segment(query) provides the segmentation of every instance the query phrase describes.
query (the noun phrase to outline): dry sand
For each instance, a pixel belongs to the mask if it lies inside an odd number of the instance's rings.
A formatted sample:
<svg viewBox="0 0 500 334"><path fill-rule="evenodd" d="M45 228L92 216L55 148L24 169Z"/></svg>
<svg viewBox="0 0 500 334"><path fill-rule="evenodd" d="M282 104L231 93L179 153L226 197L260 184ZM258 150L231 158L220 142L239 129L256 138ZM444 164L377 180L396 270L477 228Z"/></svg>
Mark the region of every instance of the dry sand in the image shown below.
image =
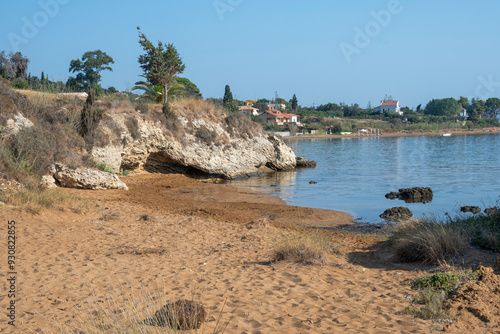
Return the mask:
<svg viewBox="0 0 500 334"><path fill-rule="evenodd" d="M210 334L216 327L228 322L225 333L426 333L442 328L444 324L400 314L414 293L408 285L409 280L421 275L426 267L393 263L388 252L381 245L382 237L336 232L333 236L343 248L343 254L331 256L330 261L321 265L305 265L292 262L270 263L272 249L278 242L300 231L295 226L333 226L350 223L352 219L346 213L287 206L277 198L223 185L207 184L178 175L147 175L125 176L130 191L89 191L61 189L83 199L71 207L34 214L5 205L0 206L0 215L3 232L9 219L17 222L17 325L15 330L6 324L7 293L0 294L1 315L0 332L57 332L60 323L75 324L90 316L87 306L95 304L119 314L120 303L138 292L164 294L166 299L193 298L206 306L209 316L201 331ZM463 308L457 325L451 325L449 332L493 333L499 317L491 316L494 321L485 322ZM2 291L6 291L6 233L2 233L0 284ZM486 263L493 261L491 255L482 255L468 260ZM117 302L107 305L111 297ZM486 303L488 308L500 307ZM144 304L137 299L138 308Z"/></svg>

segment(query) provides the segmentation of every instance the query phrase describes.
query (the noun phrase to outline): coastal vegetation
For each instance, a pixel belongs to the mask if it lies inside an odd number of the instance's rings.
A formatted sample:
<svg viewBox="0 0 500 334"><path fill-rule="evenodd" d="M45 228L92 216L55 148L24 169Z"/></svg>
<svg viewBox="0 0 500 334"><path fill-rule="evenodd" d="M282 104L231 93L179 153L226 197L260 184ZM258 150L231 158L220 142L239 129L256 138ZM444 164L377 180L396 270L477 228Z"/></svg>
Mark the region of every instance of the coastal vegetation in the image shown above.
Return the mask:
<svg viewBox="0 0 500 334"><path fill-rule="evenodd" d="M342 242L336 239L332 234L327 231L315 230L306 230L304 231L296 231L292 235L284 236L281 240L277 241L273 250L272 261L274 262L285 261L293 261L305 264L320 264L329 263L329 254L341 254Z"/></svg>
<svg viewBox="0 0 500 334"><path fill-rule="evenodd" d="M175 47L172 43L165 44L159 41L157 46L154 46L152 42L148 40L144 33L143 34L138 26L137 28L139 35L139 43L144 50L144 54L140 55L138 60L141 67L144 72L144 76L150 84L163 87L163 112L168 115L169 111L168 91L177 83L177 74L184 73L185 65Z"/></svg>
<svg viewBox="0 0 500 334"><path fill-rule="evenodd" d="M431 219L418 219L396 225L389 239L389 243L397 259L404 262L414 262L419 261L435 264L445 262L453 261L469 247L475 247L487 251L500 252L500 214L497 206L488 213L472 215L463 215L455 217L448 217L447 221L438 221Z"/></svg>
<svg viewBox="0 0 500 334"><path fill-rule="evenodd" d="M99 50L85 52L81 59L75 59L70 62L69 72L77 73L76 77L72 81L74 85L80 89L91 90L100 90L102 89L99 84L102 78L101 73L103 71L112 71L110 64L114 64L114 60L104 52Z"/></svg>

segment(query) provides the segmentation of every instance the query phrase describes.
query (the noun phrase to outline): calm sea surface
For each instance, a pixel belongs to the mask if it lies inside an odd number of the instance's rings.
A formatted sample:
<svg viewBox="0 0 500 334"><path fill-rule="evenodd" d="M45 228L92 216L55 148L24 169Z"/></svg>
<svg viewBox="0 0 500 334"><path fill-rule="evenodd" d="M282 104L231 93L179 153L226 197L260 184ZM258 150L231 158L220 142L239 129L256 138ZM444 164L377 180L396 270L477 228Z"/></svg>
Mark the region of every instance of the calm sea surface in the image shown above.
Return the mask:
<svg viewBox="0 0 500 334"><path fill-rule="evenodd" d="M483 209L496 203L500 198L500 135L457 135L452 137L430 136L400 137L372 137L292 140L288 143L296 154L317 162L318 166L313 169L303 169L291 172L282 172L254 178L231 181L230 185L250 188L271 193L278 196L291 205L344 211L365 222L382 222L379 216L385 209L396 206L407 206L416 216L429 215L443 217L446 212L452 215L458 213L460 205L478 205ZM417 186L433 188L434 198L431 203L406 203L400 200L391 200L384 198L386 193L403 188ZM318 184L309 184L313 180Z"/></svg>

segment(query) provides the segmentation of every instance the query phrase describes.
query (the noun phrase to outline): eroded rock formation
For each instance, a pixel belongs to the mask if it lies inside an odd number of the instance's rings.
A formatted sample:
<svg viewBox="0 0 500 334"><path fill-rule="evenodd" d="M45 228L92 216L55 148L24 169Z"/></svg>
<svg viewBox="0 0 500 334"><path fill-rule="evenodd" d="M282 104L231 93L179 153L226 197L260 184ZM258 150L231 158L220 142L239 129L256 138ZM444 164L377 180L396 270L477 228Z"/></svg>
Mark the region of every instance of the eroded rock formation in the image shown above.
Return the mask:
<svg viewBox="0 0 500 334"><path fill-rule="evenodd" d="M277 136L268 136L259 128L244 132L224 123L224 115L218 115L210 119L204 118L202 109L198 120L191 114L180 114L177 119L170 121L175 122L175 126L156 121L147 120L130 113L128 115L111 112L107 113L120 133L120 138L102 147L95 147L92 151L93 160L104 163L116 171L143 169L150 172L181 172L190 175L231 179L258 174L265 171L275 170L277 171L294 169L296 165L296 157L293 151ZM125 124L131 117L135 118L137 128L133 137L131 131ZM99 125L104 132L112 133L103 126Z"/></svg>

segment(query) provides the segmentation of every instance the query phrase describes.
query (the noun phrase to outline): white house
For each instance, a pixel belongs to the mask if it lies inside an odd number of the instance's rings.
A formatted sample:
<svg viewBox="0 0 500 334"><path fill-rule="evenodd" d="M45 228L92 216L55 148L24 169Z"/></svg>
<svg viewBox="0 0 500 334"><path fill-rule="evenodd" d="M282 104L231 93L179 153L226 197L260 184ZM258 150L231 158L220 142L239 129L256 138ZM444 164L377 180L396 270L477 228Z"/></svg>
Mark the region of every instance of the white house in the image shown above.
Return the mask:
<svg viewBox="0 0 500 334"><path fill-rule="evenodd" d="M399 100L384 100L386 101L381 101L381 105L375 108L374 107L374 112L383 113L383 112L388 111L396 113L400 115L404 114L403 113L400 109Z"/></svg>
<svg viewBox="0 0 500 334"><path fill-rule="evenodd" d="M460 111L460 112L459 116L461 117L465 117L465 118L469 117L468 113L466 109L462 107Z"/></svg>
<svg viewBox="0 0 500 334"><path fill-rule="evenodd" d="M242 106L238 107L239 111L244 115L253 115L257 116L259 113L259 109L246 105L247 106Z"/></svg>
<svg viewBox="0 0 500 334"><path fill-rule="evenodd" d="M267 110L260 114L259 115L258 117L267 123L274 123L281 126L281 125L294 124L300 124L300 116L298 115L293 114L289 113L284 113L279 111Z"/></svg>
<svg viewBox="0 0 500 334"><path fill-rule="evenodd" d="M277 104L268 104L268 106L269 110L273 110L274 111L279 110L283 110L287 107L286 106L284 102L281 102Z"/></svg>
<svg viewBox="0 0 500 334"><path fill-rule="evenodd" d="M285 113L284 116L287 120L287 123L291 123L300 124L300 116L295 114L287 113Z"/></svg>

